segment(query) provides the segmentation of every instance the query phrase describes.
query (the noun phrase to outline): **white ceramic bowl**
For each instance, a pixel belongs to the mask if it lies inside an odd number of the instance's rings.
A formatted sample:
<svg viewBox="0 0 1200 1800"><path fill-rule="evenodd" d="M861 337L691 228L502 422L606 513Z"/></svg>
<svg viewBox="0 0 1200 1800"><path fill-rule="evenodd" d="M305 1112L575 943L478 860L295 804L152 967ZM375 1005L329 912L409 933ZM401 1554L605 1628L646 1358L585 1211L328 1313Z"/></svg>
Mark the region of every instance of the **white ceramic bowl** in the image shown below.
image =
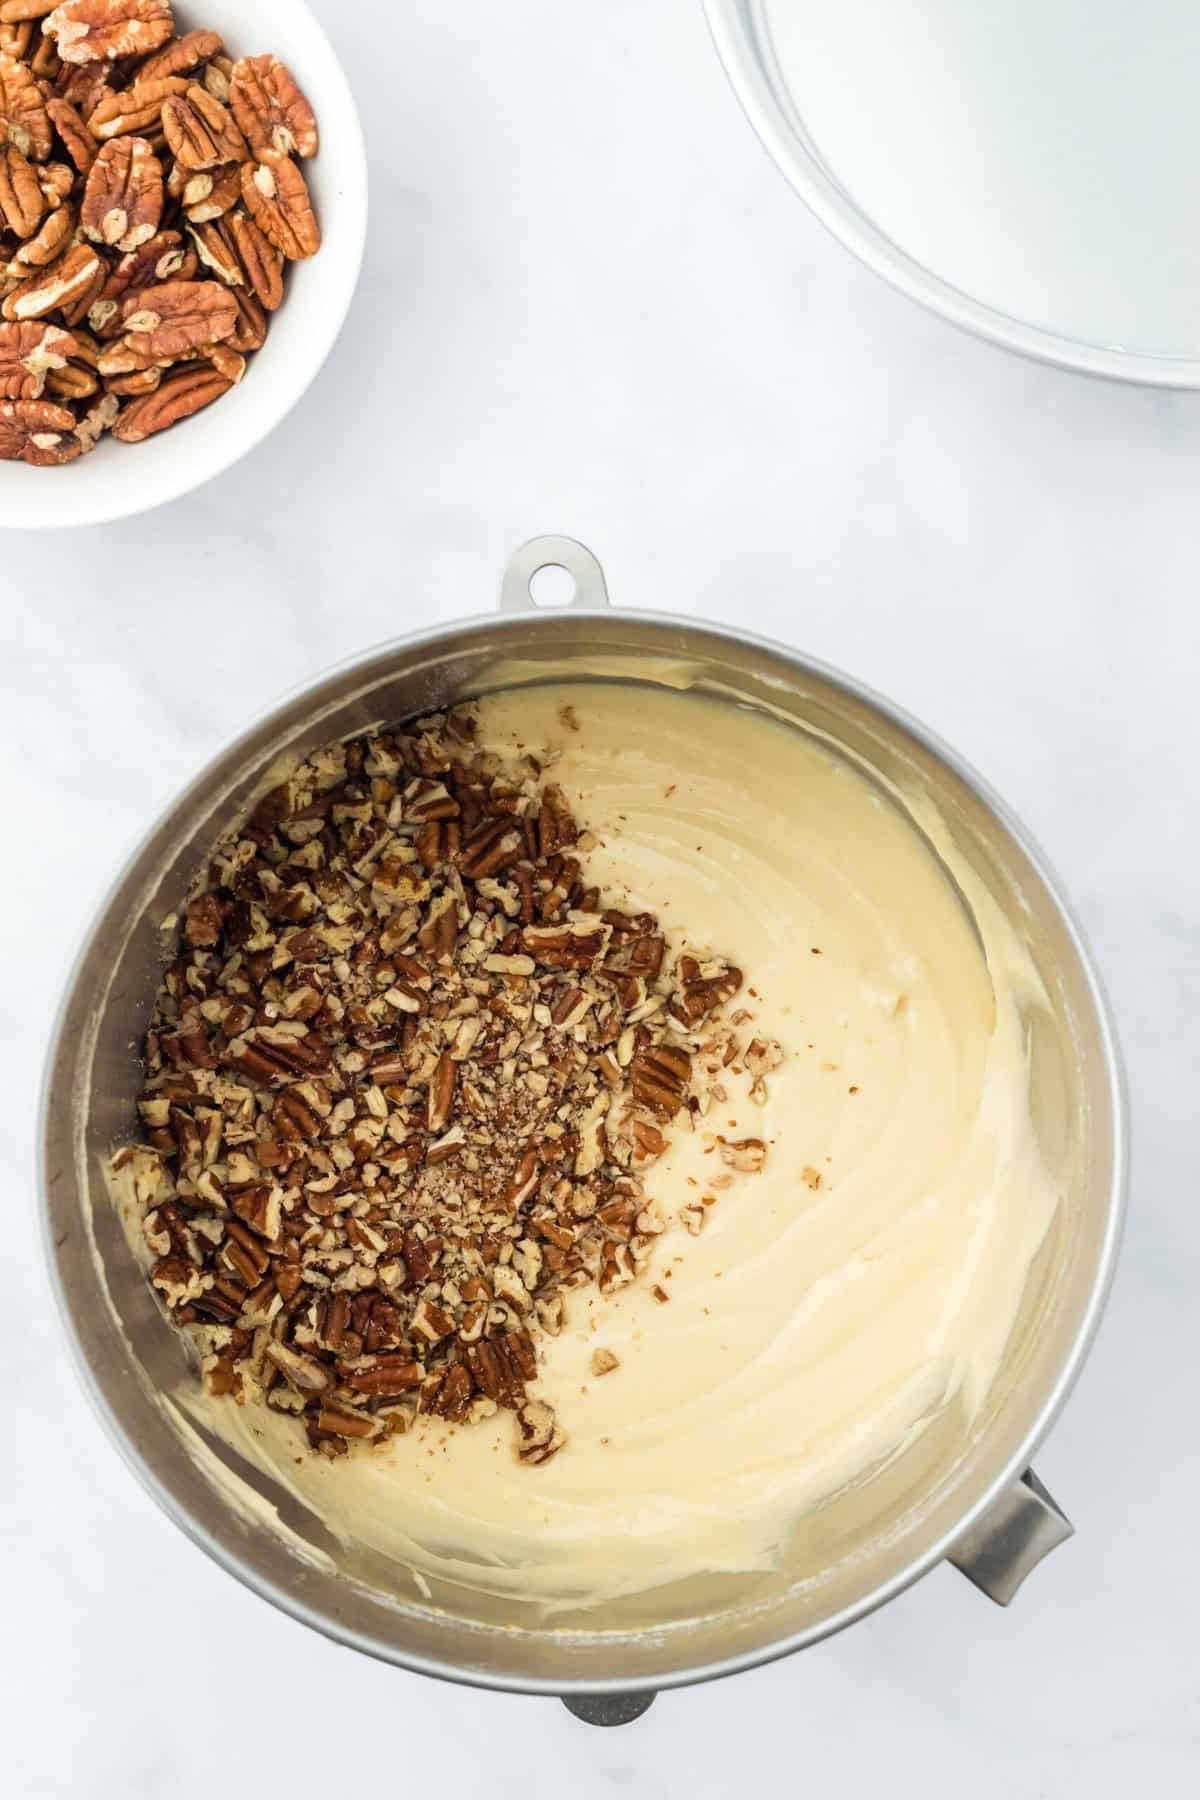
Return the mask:
<svg viewBox="0 0 1200 1800"><path fill-rule="evenodd" d="M367 218L367 171L362 130L350 88L325 33L301 0L185 0L174 8L179 30L207 27L221 32L230 55L273 53L287 63L314 107L321 133L320 153L303 164L324 237L317 257L288 267L285 302L273 317L265 346L252 358L244 381L212 407L141 445L122 445L106 437L94 452L64 467L33 468L21 463L0 462L0 527L31 529L96 525L147 510L183 495L226 470L261 441L294 406L322 366L344 322L361 267Z"/></svg>

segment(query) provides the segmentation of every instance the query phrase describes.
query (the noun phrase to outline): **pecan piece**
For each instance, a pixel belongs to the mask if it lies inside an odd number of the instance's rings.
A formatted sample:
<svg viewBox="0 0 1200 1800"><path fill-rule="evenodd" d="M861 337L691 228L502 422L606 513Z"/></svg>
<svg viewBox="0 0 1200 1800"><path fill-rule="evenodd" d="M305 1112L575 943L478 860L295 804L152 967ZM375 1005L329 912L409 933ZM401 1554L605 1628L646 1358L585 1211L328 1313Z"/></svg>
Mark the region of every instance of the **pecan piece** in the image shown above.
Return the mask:
<svg viewBox="0 0 1200 1800"><path fill-rule="evenodd" d="M283 299L283 256L266 238L252 219L239 210L234 212L229 220L229 226L246 283L267 312L277 310Z"/></svg>
<svg viewBox="0 0 1200 1800"><path fill-rule="evenodd" d="M242 162L248 155L246 143L231 113L199 84L191 84L182 97L176 96L166 101L162 109L162 123L167 142L180 168L184 170L207 170L229 162Z"/></svg>
<svg viewBox="0 0 1200 1800"><path fill-rule="evenodd" d="M197 29L173 39L147 58L137 69L138 83L188 75L223 49L221 36L213 30Z"/></svg>
<svg viewBox="0 0 1200 1800"><path fill-rule="evenodd" d="M122 343L134 356L154 361L170 360L230 337L237 323L237 308L225 289L216 281L181 282L173 281L141 290L126 297L121 306L124 334Z"/></svg>
<svg viewBox="0 0 1200 1800"><path fill-rule="evenodd" d="M668 1010L681 1024L691 1028L735 995L743 984L742 970L728 966L706 976L696 958L685 956L680 958L678 969L680 987Z"/></svg>
<svg viewBox="0 0 1200 1800"><path fill-rule="evenodd" d="M298 1390L307 1393L322 1392L331 1385L331 1372L315 1358L299 1352L279 1342L271 1342L266 1346L265 1355Z"/></svg>
<svg viewBox="0 0 1200 1800"><path fill-rule="evenodd" d="M521 935L522 947L541 964L567 969L585 969L605 954L612 929L595 915L552 926L525 927Z"/></svg>
<svg viewBox="0 0 1200 1800"><path fill-rule="evenodd" d="M457 1078L457 1067L449 1051L444 1051L440 1057L428 1090L426 1128L431 1134L439 1134L446 1129L452 1112Z"/></svg>
<svg viewBox="0 0 1200 1800"><path fill-rule="evenodd" d="M759 1172L764 1166L767 1154L767 1147L764 1141L758 1138L750 1138L730 1141L718 1135L717 1140L721 1160L728 1166L742 1172Z"/></svg>
<svg viewBox="0 0 1200 1800"><path fill-rule="evenodd" d="M566 1442L565 1433L558 1427L554 1411L546 1402L534 1400L526 1402L516 1413L516 1452L519 1462L533 1466L543 1464L556 1454Z"/></svg>
<svg viewBox="0 0 1200 1800"><path fill-rule="evenodd" d="M84 234L94 241L128 252L149 241L158 231L164 200L162 167L150 144L143 137L117 138L102 147L88 175L84 193L81 218Z"/></svg>
<svg viewBox="0 0 1200 1800"><path fill-rule="evenodd" d="M232 385L237 385L244 377L247 365L245 357L223 343L206 347L206 359L215 372Z"/></svg>
<svg viewBox="0 0 1200 1800"><path fill-rule="evenodd" d="M5 0L5 4L0 4L0 52L17 60L22 60L27 57L33 33L33 21L22 17L19 11L13 11L11 22L6 22L6 11L21 4L21 0Z"/></svg>
<svg viewBox="0 0 1200 1800"><path fill-rule="evenodd" d="M0 224L19 238L29 238L38 228L47 207L34 168L24 155L11 143L0 148Z"/></svg>
<svg viewBox="0 0 1200 1800"><path fill-rule="evenodd" d="M97 399L76 424L76 435L80 442L84 454L94 449L101 436L112 427L119 413L119 400L113 394L104 394Z"/></svg>
<svg viewBox="0 0 1200 1800"><path fill-rule="evenodd" d="M241 58L234 64L230 87L230 102L235 118L248 144L256 154L267 151L309 159L318 149L318 128L312 108L286 66L272 55Z"/></svg>
<svg viewBox="0 0 1200 1800"><path fill-rule="evenodd" d="M74 186L74 172L66 165L55 162L38 167L36 172L40 191L47 209L59 208L68 198Z"/></svg>
<svg viewBox="0 0 1200 1800"><path fill-rule="evenodd" d="M691 1071L691 1058L682 1048L665 1044L657 1046L647 1045L636 1053L630 1066L630 1079L635 1098L662 1119L673 1118L683 1103Z"/></svg>
<svg viewBox="0 0 1200 1800"><path fill-rule="evenodd" d="M23 283L4 300L2 311L5 319L18 320L36 319L60 308L70 317L68 309L77 298L91 289L98 276L103 276L103 266L96 252L84 244L74 244L58 260Z"/></svg>
<svg viewBox="0 0 1200 1800"><path fill-rule="evenodd" d="M142 55L155 50L167 42L174 32L168 0L64 0L44 18L43 32L56 40L59 54L67 63L87 63L103 59Z"/></svg>
<svg viewBox="0 0 1200 1800"><path fill-rule="evenodd" d="M424 1379L424 1371L419 1363L398 1355L379 1355L369 1367L348 1371L344 1377L345 1385L358 1393L389 1396L400 1395L419 1387Z"/></svg>
<svg viewBox="0 0 1200 1800"><path fill-rule="evenodd" d="M50 155L52 137L46 104L33 73L27 65L0 51L0 143L7 142L34 162L44 162Z"/></svg>
<svg viewBox="0 0 1200 1800"><path fill-rule="evenodd" d="M181 371L125 408L113 429L113 436L123 442L139 442L192 416L227 393L232 384L211 367L201 365Z"/></svg>
<svg viewBox="0 0 1200 1800"><path fill-rule="evenodd" d="M81 453L82 446L75 434L75 417L65 408L42 400L0 402L0 460L22 460L33 466L49 466L71 461Z"/></svg>
<svg viewBox="0 0 1200 1800"><path fill-rule="evenodd" d="M37 400L42 396L48 372L62 370L76 348L72 336L58 327L40 322L0 323L0 398L11 400Z"/></svg>
<svg viewBox="0 0 1200 1800"><path fill-rule="evenodd" d="M76 169L84 176L89 172L98 152L98 143L77 109L67 100L55 97L47 102L47 114Z"/></svg>
<svg viewBox="0 0 1200 1800"><path fill-rule="evenodd" d="M248 210L267 239L290 260L301 260L315 255L320 247L321 237L303 176L298 168L286 157L268 151L260 153L259 161L243 163L241 177L243 198Z"/></svg>

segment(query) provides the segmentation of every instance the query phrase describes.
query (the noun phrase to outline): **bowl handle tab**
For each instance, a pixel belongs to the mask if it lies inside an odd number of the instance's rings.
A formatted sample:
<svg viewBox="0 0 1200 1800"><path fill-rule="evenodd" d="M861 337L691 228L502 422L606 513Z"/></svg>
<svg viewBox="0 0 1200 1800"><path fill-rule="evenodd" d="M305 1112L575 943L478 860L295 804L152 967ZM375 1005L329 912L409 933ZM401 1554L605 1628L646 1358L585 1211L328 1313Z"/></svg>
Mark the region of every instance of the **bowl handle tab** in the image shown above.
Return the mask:
<svg viewBox="0 0 1200 1800"><path fill-rule="evenodd" d="M957 1545L949 1560L998 1605L1007 1605L1035 1567L1048 1553L1073 1535L1073 1526L1030 1468L1002 1494Z"/></svg>
<svg viewBox="0 0 1200 1800"><path fill-rule="evenodd" d="M641 1717L651 1706L656 1696L653 1691L598 1694L562 1695L562 1703L579 1720L589 1725L607 1727L626 1725Z"/></svg>
<svg viewBox="0 0 1200 1800"><path fill-rule="evenodd" d="M500 611L524 613L547 610L590 610L610 607L603 569L593 553L576 540L560 536L544 536L529 540L512 553L504 574L499 602ZM541 596L534 585L543 570L563 571L571 579L564 597Z"/></svg>

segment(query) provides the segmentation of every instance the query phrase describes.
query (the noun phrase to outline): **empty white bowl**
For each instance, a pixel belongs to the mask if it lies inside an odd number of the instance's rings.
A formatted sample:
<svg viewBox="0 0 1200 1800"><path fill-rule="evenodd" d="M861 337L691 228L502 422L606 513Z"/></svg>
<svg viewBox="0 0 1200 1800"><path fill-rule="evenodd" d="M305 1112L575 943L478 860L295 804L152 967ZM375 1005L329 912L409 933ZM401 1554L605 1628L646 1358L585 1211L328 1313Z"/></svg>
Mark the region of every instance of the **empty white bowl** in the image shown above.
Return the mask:
<svg viewBox="0 0 1200 1800"><path fill-rule="evenodd" d="M319 154L302 164L324 237L316 257L287 267L285 301L273 317L265 346L251 358L244 381L204 412L138 445L121 444L106 436L93 452L63 467L34 468L19 462L0 462L0 527L31 529L96 525L147 510L183 495L221 473L258 444L290 411L318 372L339 334L357 283L364 248L367 213L366 155L361 126L350 88L325 33L302 0L188 0L174 7L177 29L211 28L221 33L230 56L272 53L286 62L314 108L321 134Z"/></svg>

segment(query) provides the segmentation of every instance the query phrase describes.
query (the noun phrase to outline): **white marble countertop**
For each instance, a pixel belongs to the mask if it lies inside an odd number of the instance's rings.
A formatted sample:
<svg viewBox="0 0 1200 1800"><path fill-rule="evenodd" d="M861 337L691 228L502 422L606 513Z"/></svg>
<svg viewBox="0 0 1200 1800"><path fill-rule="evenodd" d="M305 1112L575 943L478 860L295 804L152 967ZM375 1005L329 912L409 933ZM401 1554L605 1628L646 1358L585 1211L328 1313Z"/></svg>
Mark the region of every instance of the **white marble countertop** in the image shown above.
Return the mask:
<svg viewBox="0 0 1200 1800"><path fill-rule="evenodd" d="M586 10L546 0L323 4L319 5L357 89L372 152L373 224L363 285L340 347L298 411L238 470L169 510L99 531L5 538L0 653L9 875L0 892L6 991L0 1029L8 1104L0 1130L17 1233L6 1253L4 1574L0 1699L11 1795L28 1800L411 1791L559 1797L813 1792L825 1800L1194 1794L1200 1761L1195 1524L1198 1488L1196 1078L1200 1005L1200 858L1196 843L1200 399L1102 385L1016 360L927 317L863 270L813 222L776 174L724 85L697 4L620 0ZM850 669L916 712L982 769L1042 839L1076 901L1109 980L1129 1059L1136 1141L1132 1219L1119 1282L1100 1341L1038 1468L1079 1529L1004 1614L946 1569L838 1640L725 1684L666 1696L626 1732L589 1732L555 1703L460 1691L357 1659L274 1613L193 1550L128 1476L91 1415L68 1366L36 1246L32 1125L42 1047L70 954L115 866L178 786L280 693L372 641L489 606L510 547L548 530L578 535L602 556L614 601L741 622ZM342 1724L369 1748L350 1766Z"/></svg>

